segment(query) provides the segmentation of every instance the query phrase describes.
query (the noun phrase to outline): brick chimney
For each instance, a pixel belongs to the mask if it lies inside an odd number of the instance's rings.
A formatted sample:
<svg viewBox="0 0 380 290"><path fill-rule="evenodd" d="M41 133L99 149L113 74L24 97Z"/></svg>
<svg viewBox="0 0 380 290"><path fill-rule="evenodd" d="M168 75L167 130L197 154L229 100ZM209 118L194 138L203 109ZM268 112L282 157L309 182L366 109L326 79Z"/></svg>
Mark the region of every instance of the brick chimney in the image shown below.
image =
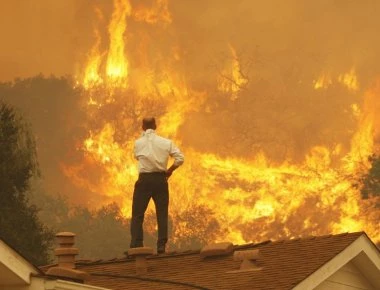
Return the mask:
<svg viewBox="0 0 380 290"><path fill-rule="evenodd" d="M56 236L59 247L54 250L56 256L58 261L58 265L49 269L46 273L47 275L56 276L63 278L66 278L77 281L84 281L89 279L89 274L85 272L81 271L75 270L75 257L79 252L78 248L72 247L74 246L75 234L70 232L59 232Z"/></svg>

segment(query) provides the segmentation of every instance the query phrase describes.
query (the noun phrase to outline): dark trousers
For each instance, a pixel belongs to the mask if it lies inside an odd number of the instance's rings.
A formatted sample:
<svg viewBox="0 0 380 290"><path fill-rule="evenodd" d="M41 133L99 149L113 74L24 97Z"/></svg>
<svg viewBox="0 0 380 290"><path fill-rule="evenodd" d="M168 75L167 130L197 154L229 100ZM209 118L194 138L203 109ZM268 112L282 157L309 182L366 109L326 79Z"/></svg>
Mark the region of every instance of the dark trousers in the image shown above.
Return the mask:
<svg viewBox="0 0 380 290"><path fill-rule="evenodd" d="M168 238L168 214L169 194L166 173L156 172L154 173L141 173L134 187L132 211L131 230L131 242L130 246L131 248L143 246L143 227L144 215L151 197L155 204L158 228L158 235L157 246L165 246Z"/></svg>

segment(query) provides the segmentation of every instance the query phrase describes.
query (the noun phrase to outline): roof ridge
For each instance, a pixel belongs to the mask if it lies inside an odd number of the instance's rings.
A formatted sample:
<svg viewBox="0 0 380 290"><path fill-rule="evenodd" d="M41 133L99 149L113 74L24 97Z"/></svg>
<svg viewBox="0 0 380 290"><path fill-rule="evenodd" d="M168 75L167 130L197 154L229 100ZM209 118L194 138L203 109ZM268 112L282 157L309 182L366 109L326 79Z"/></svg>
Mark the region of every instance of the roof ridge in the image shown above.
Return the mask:
<svg viewBox="0 0 380 290"><path fill-rule="evenodd" d="M202 259L200 255L201 251L197 250L172 251L165 254L156 254L147 256L148 273L141 276L137 274L136 261L133 257L123 256L119 259L99 260L92 261L86 260L78 260L76 264L77 268L90 274L92 278L89 284L97 286L112 286L116 289L126 288L131 289L149 288L151 282L163 283L162 289L173 289L178 287L173 285L182 283L180 288L191 288L204 289L201 287L209 287L213 289L247 289L253 285L260 289L268 288L275 289L289 289L307 277L344 250L355 241L361 240L365 233L361 232L331 234L320 236L307 235L295 238L283 237L283 239L275 242L269 240L257 243L253 242L240 245L233 245L234 253L239 252L243 255L248 254L250 250L259 251L258 259L249 262L259 267L261 271L253 271L243 272L235 271L239 268L238 261L231 255L221 256L216 259Z"/></svg>
<svg viewBox="0 0 380 290"><path fill-rule="evenodd" d="M312 235L301 237L297 237L272 241L273 240L267 240L262 242L254 243L255 242L238 245L234 245L234 250L240 250L259 247L269 244L275 244L293 242L306 240L323 239L333 237L337 237L349 235L355 236L355 235L359 236L366 233L363 231L359 231L357 232L348 232L337 234L328 234L320 236L316 236ZM77 265L100 265L114 263L130 262L135 261L131 257L128 256L120 258L100 259L92 260L86 259L78 260L74 263ZM190 250L192 249L178 252L176 251L168 252L164 254L155 254L147 256L147 259L154 259L171 258L189 255L199 254L202 249ZM47 265L43 268L46 268L53 265Z"/></svg>
<svg viewBox="0 0 380 290"><path fill-rule="evenodd" d="M363 231L359 231L355 232L346 232L337 234L333 234L317 235L318 236L310 235L290 238L288 239L284 239L272 241L274 243L295 242L294 241L304 240L321 239L333 237L338 237L350 235L353 236L359 236L363 234L367 234Z"/></svg>
<svg viewBox="0 0 380 290"><path fill-rule="evenodd" d="M121 258L113 258L105 260L102 259L92 260L85 259L76 261L77 266L78 265L87 265L106 264L118 262L134 261L135 260L128 256ZM202 249L198 249L194 250L186 250L179 252L175 251L171 252L166 252L168 253L158 255L158 254L149 255L148 254L147 259L155 259L175 257L197 254L199 254L201 250ZM248 248L253 248L261 246L272 242L271 240L267 240L262 242L256 243L250 243L239 245L234 245L234 250L236 250Z"/></svg>

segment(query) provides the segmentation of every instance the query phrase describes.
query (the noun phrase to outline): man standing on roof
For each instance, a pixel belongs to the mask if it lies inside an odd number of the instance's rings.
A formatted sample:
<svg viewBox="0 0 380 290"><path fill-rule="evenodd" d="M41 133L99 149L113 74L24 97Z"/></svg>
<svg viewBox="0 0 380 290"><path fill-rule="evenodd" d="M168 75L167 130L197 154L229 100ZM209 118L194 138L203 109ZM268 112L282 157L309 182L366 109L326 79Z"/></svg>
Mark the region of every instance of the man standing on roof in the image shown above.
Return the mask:
<svg viewBox="0 0 380 290"><path fill-rule="evenodd" d="M171 140L159 136L155 134L156 125L155 118L144 118L142 123L143 135L135 142L134 153L135 157L138 161L139 176L134 188L133 198L131 228L131 248L139 247L143 247L143 227L144 215L151 197L155 204L158 228L157 252L160 254L165 252L165 248L168 238L168 207L169 201L168 178L172 175L173 171L183 164L184 160L184 156ZM174 158L174 163L167 169L169 156Z"/></svg>

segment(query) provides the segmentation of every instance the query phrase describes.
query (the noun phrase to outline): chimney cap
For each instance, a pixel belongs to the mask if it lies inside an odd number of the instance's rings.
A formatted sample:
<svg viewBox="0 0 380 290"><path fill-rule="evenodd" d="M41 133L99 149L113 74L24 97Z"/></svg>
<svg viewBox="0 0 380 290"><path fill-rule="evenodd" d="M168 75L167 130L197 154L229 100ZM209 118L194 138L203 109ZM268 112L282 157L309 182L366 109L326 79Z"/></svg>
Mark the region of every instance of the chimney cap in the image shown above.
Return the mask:
<svg viewBox="0 0 380 290"><path fill-rule="evenodd" d="M136 274L138 275L142 275L147 273L148 271L148 267L146 259L146 256L154 254L153 253L153 249L149 247L139 247L135 248L131 248L127 250L129 251L127 252L129 256L134 256L136 261L135 266L136 264Z"/></svg>
<svg viewBox="0 0 380 290"><path fill-rule="evenodd" d="M202 258L214 256L222 256L231 254L233 251L233 244L229 242L222 242L218 243L215 243L207 245L201 249L200 255Z"/></svg>
<svg viewBox="0 0 380 290"><path fill-rule="evenodd" d="M262 267L258 265L259 256L260 254L259 249L250 249L252 250L248 250L236 251L234 253L234 261L241 261L240 265L239 270L228 271L227 273L236 273L250 271L258 271L262 269Z"/></svg>
<svg viewBox="0 0 380 290"><path fill-rule="evenodd" d="M56 237L74 237L76 236L75 233L69 232L60 232L56 234Z"/></svg>
<svg viewBox="0 0 380 290"><path fill-rule="evenodd" d="M259 249L253 249L251 250L247 250L235 251L234 254L234 260L236 261L253 260L258 260L260 252L259 253Z"/></svg>
<svg viewBox="0 0 380 290"><path fill-rule="evenodd" d="M139 247L135 248L129 248L127 252L129 256L142 256L153 255L153 248L149 247Z"/></svg>

